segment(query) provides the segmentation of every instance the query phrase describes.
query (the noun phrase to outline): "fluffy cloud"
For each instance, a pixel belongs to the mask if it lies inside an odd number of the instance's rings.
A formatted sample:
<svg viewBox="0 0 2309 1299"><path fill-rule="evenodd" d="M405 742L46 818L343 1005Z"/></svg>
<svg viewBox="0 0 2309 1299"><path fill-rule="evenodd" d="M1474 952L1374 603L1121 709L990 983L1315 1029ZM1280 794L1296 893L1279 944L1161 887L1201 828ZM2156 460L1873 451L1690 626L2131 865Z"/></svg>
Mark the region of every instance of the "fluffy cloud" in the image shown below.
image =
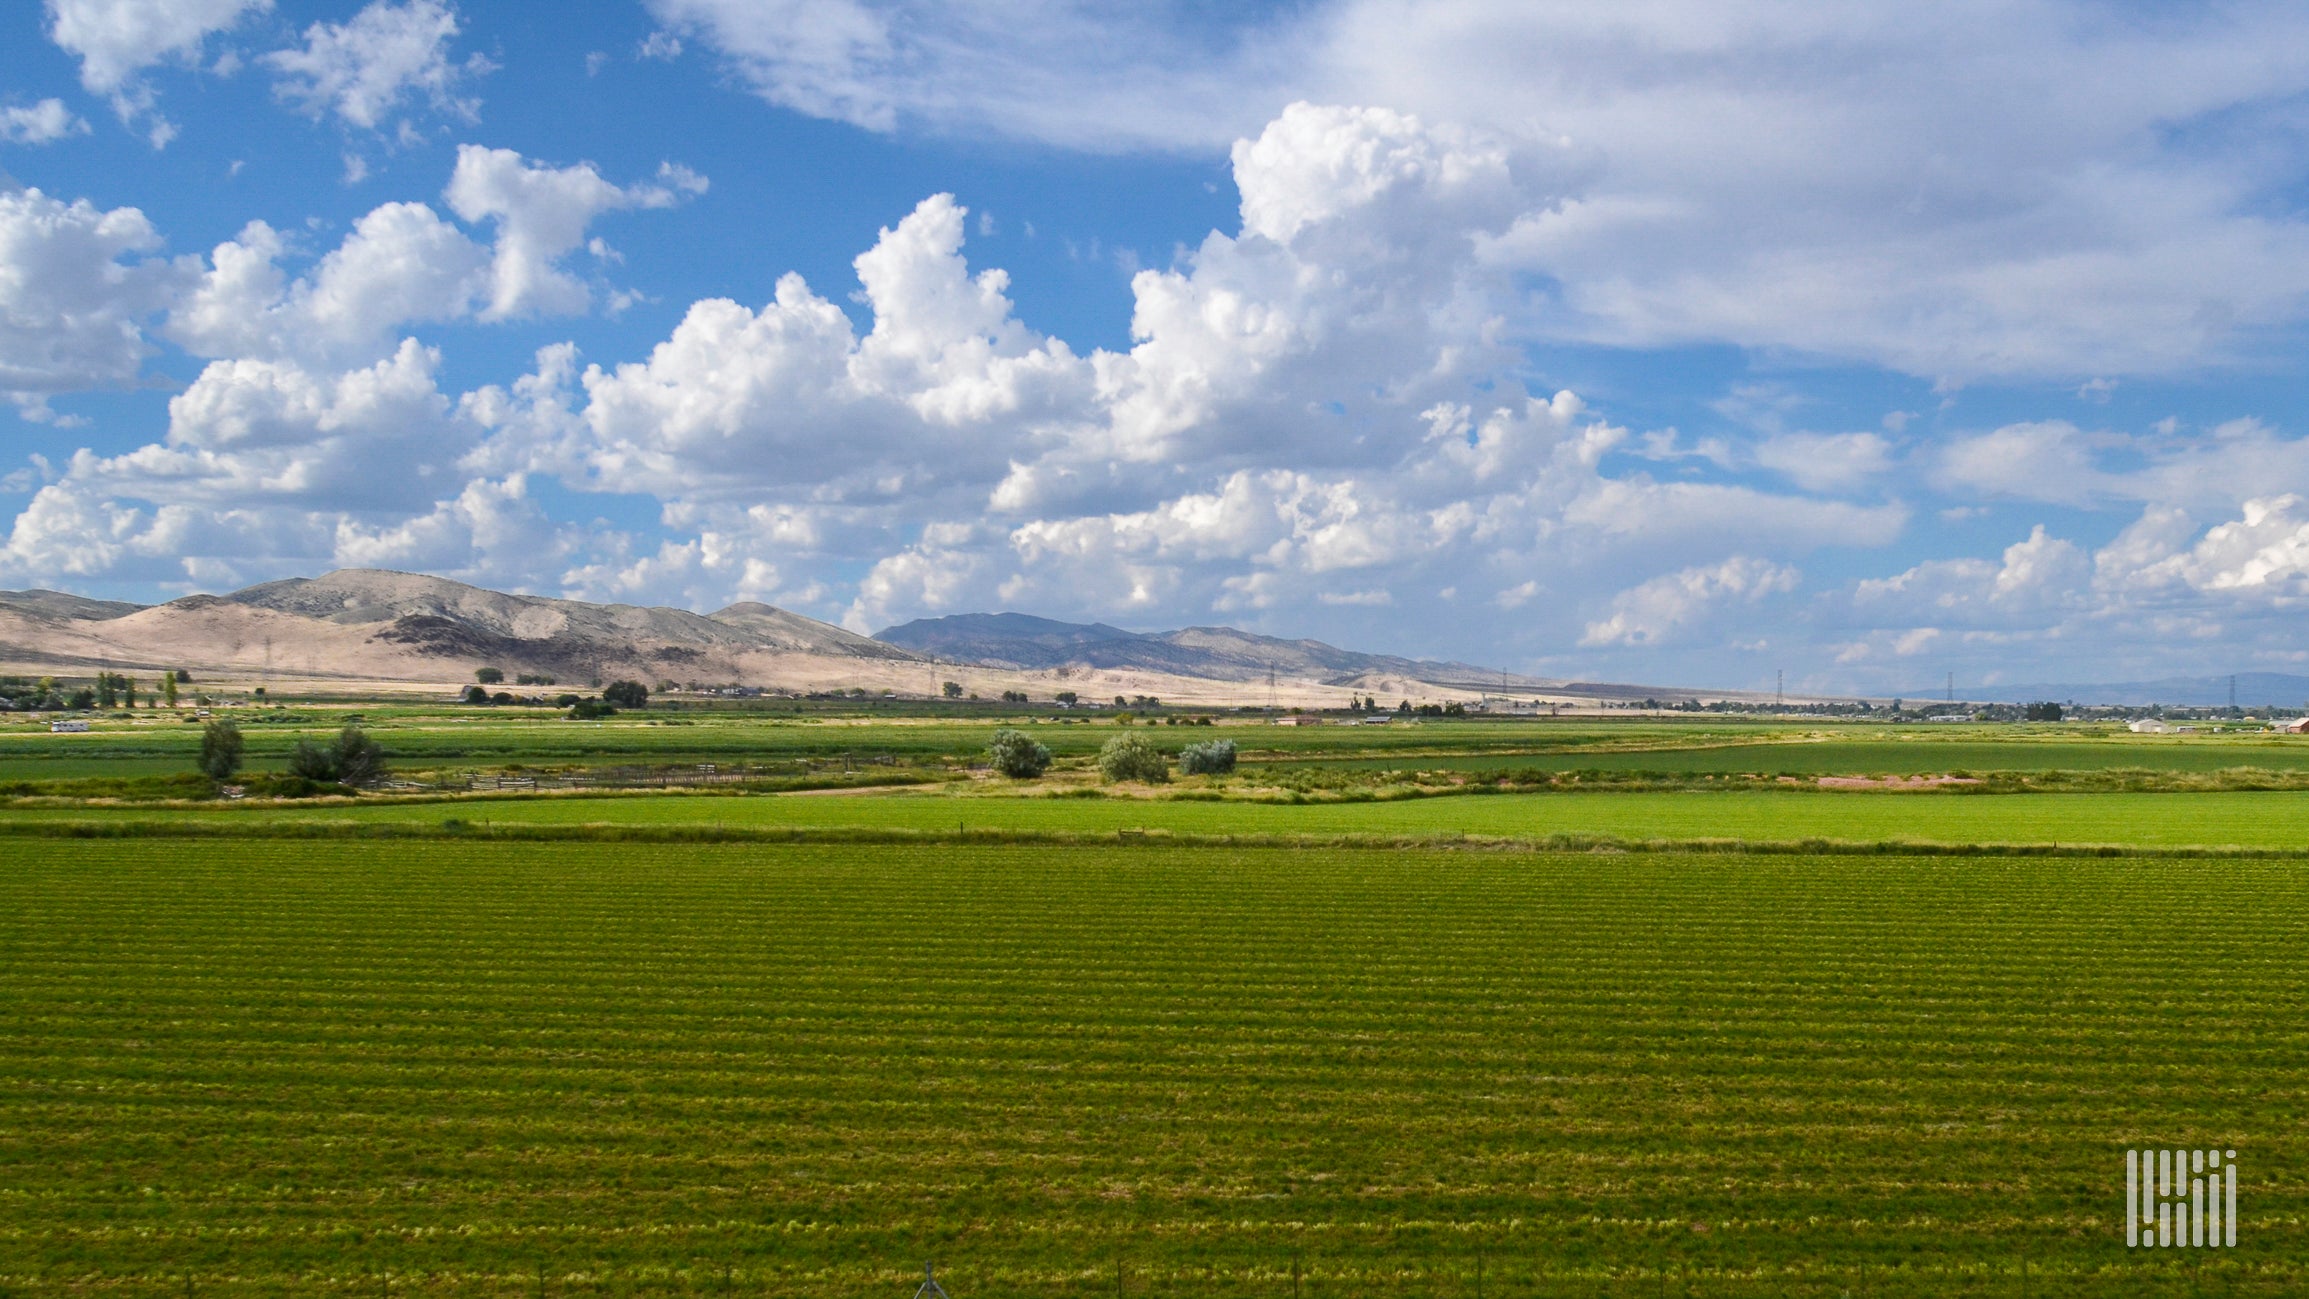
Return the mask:
<svg viewBox="0 0 2309 1299"><path fill-rule="evenodd" d="M791 274L779 280L775 299L757 312L725 299L697 303L647 361L585 371L582 416L567 422L528 420L536 467L559 470L606 487L687 498L762 494L821 499L915 496L944 484L986 480L1003 470L1005 453L1036 422L1083 408L1092 391L1091 369L1062 344L1040 338L1013 318L1001 271L971 275L959 256L965 211L943 194L926 200L855 262L875 323L861 337L841 310ZM519 403L492 394L479 403L492 421L515 422L542 403L575 405L553 384L535 381Z"/></svg>
<svg viewBox="0 0 2309 1299"><path fill-rule="evenodd" d="M2041 524L2025 539L2005 548L2000 562L1968 558L1925 562L1890 578L1858 582L1852 602L1865 617L1933 625L2033 625L2062 608L2081 608L2087 596L2092 565L2083 549L2066 540L2050 536Z"/></svg>
<svg viewBox="0 0 2309 1299"><path fill-rule="evenodd" d="M477 116L478 101L458 96L462 83L491 69L489 61L477 55L461 64L451 63L447 50L461 29L455 9L441 0L409 0L403 4L374 0L345 24L313 23L304 34L304 46L272 52L262 59L279 77L275 92L316 119L332 112L348 125L376 130L411 96L423 96L435 110L471 121Z"/></svg>
<svg viewBox="0 0 2309 1299"><path fill-rule="evenodd" d="M143 213L134 208L100 209L84 200L67 204L33 189L0 192L0 390L29 412L41 412L48 396L69 391L122 386L135 383L147 352L142 325L190 281L192 268L145 255L158 249L161 239Z"/></svg>
<svg viewBox="0 0 2309 1299"><path fill-rule="evenodd" d="M455 466L474 438L453 416L452 403L434 384L439 355L409 340L383 362L338 374L315 373L290 362L243 359L211 363L186 391L171 400L168 440L114 457L79 454L70 466L69 481L148 501L208 506L267 502L352 512L396 511L422 507L465 482Z"/></svg>
<svg viewBox="0 0 2309 1299"><path fill-rule="evenodd" d="M582 312L591 304L592 290L559 264L584 239L587 226L604 211L627 208L664 208L703 188L704 180L668 163L665 183L617 187L587 163L561 169L534 165L512 151L463 146L446 194L451 209L468 222L496 225L494 245L483 246L423 203L385 203L359 219L350 233L307 274L292 281L278 266L290 249L283 235L259 221L213 251L208 271L169 315L168 335L203 356L291 355L328 363L364 362L392 345L400 329L410 323Z"/></svg>
<svg viewBox="0 0 2309 1299"><path fill-rule="evenodd" d="M2286 492L2309 493L2309 439L2285 437L2256 419L2238 419L2201 432L2168 425L2143 435L2111 430L2086 431L2066 421L2020 423L1954 439L1939 449L1933 473L1945 491L2074 506L2149 502L2205 509L2233 508L2247 497Z"/></svg>
<svg viewBox="0 0 2309 1299"><path fill-rule="evenodd" d="M195 53L209 35L236 26L248 13L269 10L271 0L47 0L50 39L81 61L81 81L90 91L108 95L121 90L137 72L166 59Z"/></svg>
<svg viewBox="0 0 2309 1299"><path fill-rule="evenodd" d="M50 143L78 134L86 134L90 129L86 121L71 112L60 99L46 98L28 107L12 106L0 107L0 143L39 145Z"/></svg>
<svg viewBox="0 0 2309 1299"><path fill-rule="evenodd" d="M1610 617L1588 625L1580 641L1584 646L1655 645L1706 620L1730 603L1756 603L1770 596L1795 591L1801 576L1795 569L1747 556L1734 556L1712 566L1694 567L1658 577L1625 591L1613 600Z"/></svg>
<svg viewBox="0 0 2309 1299"><path fill-rule="evenodd" d="M497 232L483 320L495 320L523 314L583 312L591 302L587 286L556 266L560 259L578 246L591 222L606 211L671 207L708 187L704 178L670 163L660 168L660 183L620 187L604 179L589 162L563 168L537 167L513 151L464 144L445 196L454 213L469 223L494 222Z"/></svg>
<svg viewBox="0 0 2309 1299"><path fill-rule="evenodd" d="M2198 10L2146 24L2084 0L1990 0L1940 12L1682 0L1638 6L1590 0L1536 6L1511 0L1350 0L1323 6L1133 9L1051 0L1022 22L1016 5L875 0L766 4L743 0L650 0L654 15L721 54L745 85L782 106L871 127L994 133L1072 146L1204 148L1251 131L1293 99L1378 103L1429 118L1568 139L1588 168L1566 202L1529 209L1494 254L1549 286L1522 323L1546 337L1642 347L1717 342L1854 358L1940 379L2011 375L2082 379L2170 373L2247 355L2257 334L2309 311L2309 227L2277 197L2298 179L2305 158L2283 126L2309 78L2309 16L2281 4ZM2249 138L2281 145L2200 146Z"/></svg>
<svg viewBox="0 0 2309 1299"><path fill-rule="evenodd" d="M108 96L124 122L151 111L153 94L137 77L144 69L170 59L196 57L209 35L235 27L248 14L270 10L272 0L46 0L50 38L61 48L81 61L81 83L92 92ZM176 129L164 120L155 118L148 134L156 148L166 144Z"/></svg>

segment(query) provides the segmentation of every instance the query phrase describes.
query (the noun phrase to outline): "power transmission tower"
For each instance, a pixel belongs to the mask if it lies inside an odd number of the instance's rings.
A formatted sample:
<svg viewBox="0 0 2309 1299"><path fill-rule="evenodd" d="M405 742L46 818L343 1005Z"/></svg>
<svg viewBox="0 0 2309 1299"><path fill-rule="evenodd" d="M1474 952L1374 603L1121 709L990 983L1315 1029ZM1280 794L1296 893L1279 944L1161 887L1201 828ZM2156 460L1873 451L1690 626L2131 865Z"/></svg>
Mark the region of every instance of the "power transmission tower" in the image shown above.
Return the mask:
<svg viewBox="0 0 2309 1299"><path fill-rule="evenodd" d="M1784 709L1784 669L1778 669L1775 675L1775 710Z"/></svg>
<svg viewBox="0 0 2309 1299"><path fill-rule="evenodd" d="M2237 678L2233 673L2228 680L2228 705L2231 713L2235 714L2238 708L2237 699Z"/></svg>
<svg viewBox="0 0 2309 1299"><path fill-rule="evenodd" d="M1951 670L1947 676L1945 702L1953 703L1953 673Z"/></svg>
<svg viewBox="0 0 2309 1299"><path fill-rule="evenodd" d="M935 1296L939 1299L950 1299L949 1295L935 1279L932 1263L925 1261L925 1279L917 1291L914 1299L925 1299L929 1296Z"/></svg>

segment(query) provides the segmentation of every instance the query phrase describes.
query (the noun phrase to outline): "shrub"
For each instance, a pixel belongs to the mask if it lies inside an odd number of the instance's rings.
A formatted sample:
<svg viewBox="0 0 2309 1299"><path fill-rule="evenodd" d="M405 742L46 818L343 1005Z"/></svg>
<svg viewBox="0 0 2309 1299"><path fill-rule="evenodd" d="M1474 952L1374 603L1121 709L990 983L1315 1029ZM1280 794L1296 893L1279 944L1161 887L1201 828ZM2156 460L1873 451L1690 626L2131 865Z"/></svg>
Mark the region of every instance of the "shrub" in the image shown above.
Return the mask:
<svg viewBox="0 0 2309 1299"><path fill-rule="evenodd" d="M1169 774L1169 758L1151 741L1134 733L1114 736L1102 748L1097 761L1102 774L1108 781L1140 781L1150 783L1168 782Z"/></svg>
<svg viewBox="0 0 2309 1299"><path fill-rule="evenodd" d="M994 767L1005 776L1020 780L1038 778L1050 765L1052 756L1048 748L1025 733L1013 728L1002 728L995 732L988 750Z"/></svg>
<svg viewBox="0 0 2309 1299"><path fill-rule="evenodd" d="M219 782L229 781L240 768L243 755L243 739L235 722L226 717L210 721L204 728L197 764L202 773Z"/></svg>
<svg viewBox="0 0 2309 1299"><path fill-rule="evenodd" d="M372 781L387 773L383 749L357 726L347 724L333 742L325 747L301 739L290 753L288 775L319 785L353 786Z"/></svg>
<svg viewBox="0 0 2309 1299"><path fill-rule="evenodd" d="M383 748L359 727L347 724L330 749L337 780L348 785L361 785L380 779L388 773Z"/></svg>
<svg viewBox="0 0 2309 1299"><path fill-rule="evenodd" d="M307 740L299 740L291 751L287 766L288 775L318 784L336 782L336 767L331 753Z"/></svg>
<svg viewBox="0 0 2309 1299"><path fill-rule="evenodd" d="M477 683L485 685L501 684L505 679L505 675L502 669L492 666L478 669L475 673L475 679Z"/></svg>
<svg viewBox="0 0 2309 1299"><path fill-rule="evenodd" d="M1220 775L1232 773L1236 767L1237 755L1236 745L1230 738L1191 744L1185 747L1179 755L1181 772L1188 775Z"/></svg>
<svg viewBox="0 0 2309 1299"><path fill-rule="evenodd" d="M602 690L602 700L613 707L638 709L646 706L649 693L648 689L637 681L619 680L612 683Z"/></svg>
<svg viewBox="0 0 2309 1299"><path fill-rule="evenodd" d="M466 686L460 696L459 702L470 705L486 705L491 702L488 692L478 685Z"/></svg>
<svg viewBox="0 0 2309 1299"><path fill-rule="evenodd" d="M571 703L569 717L578 720L594 720L615 715L618 711L616 707L598 700L580 699Z"/></svg>

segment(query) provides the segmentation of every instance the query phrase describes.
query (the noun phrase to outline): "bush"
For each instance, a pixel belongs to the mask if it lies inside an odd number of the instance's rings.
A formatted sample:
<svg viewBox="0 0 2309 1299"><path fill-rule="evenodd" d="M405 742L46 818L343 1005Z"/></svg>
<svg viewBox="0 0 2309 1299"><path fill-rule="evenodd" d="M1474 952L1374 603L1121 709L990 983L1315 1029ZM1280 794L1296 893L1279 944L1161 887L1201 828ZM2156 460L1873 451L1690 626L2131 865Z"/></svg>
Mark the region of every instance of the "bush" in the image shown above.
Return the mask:
<svg viewBox="0 0 2309 1299"><path fill-rule="evenodd" d="M594 720L615 715L619 709L602 701L590 699L581 699L571 702L569 716L576 720Z"/></svg>
<svg viewBox="0 0 2309 1299"><path fill-rule="evenodd" d="M202 773L219 782L229 781L241 766L244 746L242 737L236 723L227 717L210 721L204 728L197 765Z"/></svg>
<svg viewBox="0 0 2309 1299"><path fill-rule="evenodd" d="M602 690L602 700L613 707L638 709L646 706L649 693L648 688L637 681L619 680L612 683Z"/></svg>
<svg viewBox="0 0 2309 1299"><path fill-rule="evenodd" d="M1180 753L1180 770L1186 775L1219 775L1230 774L1235 770L1237 758L1236 744L1230 738L1187 745Z"/></svg>
<svg viewBox="0 0 2309 1299"><path fill-rule="evenodd" d="M493 666L478 669L475 673L475 679L477 683L485 685L501 684L505 679L505 675L502 669Z"/></svg>
<svg viewBox="0 0 2309 1299"><path fill-rule="evenodd" d="M315 783L334 783L336 779L336 767L331 753L307 740L299 740L291 751L287 766L288 775Z"/></svg>
<svg viewBox="0 0 2309 1299"><path fill-rule="evenodd" d="M1102 748L1097 761L1102 774L1108 781L1140 781L1150 783L1164 783L1169 779L1169 762L1165 754L1151 741L1135 733L1114 736Z"/></svg>
<svg viewBox="0 0 2309 1299"><path fill-rule="evenodd" d="M357 726L347 725L330 745L323 747L301 739L292 750L288 764L288 775L320 785L354 786L375 780L387 773L383 749Z"/></svg>
<svg viewBox="0 0 2309 1299"><path fill-rule="evenodd" d="M460 696L459 702L470 705L487 705L491 702L488 692L478 685L466 686Z"/></svg>
<svg viewBox="0 0 2309 1299"><path fill-rule="evenodd" d="M337 780L344 784L357 786L379 780L388 773L383 748L359 727L349 724L343 728L331 749Z"/></svg>
<svg viewBox="0 0 2309 1299"><path fill-rule="evenodd" d="M1007 777L1024 780L1039 777L1050 765L1052 756L1048 748L1023 732L1012 728L1003 728L995 732L988 751L995 768Z"/></svg>

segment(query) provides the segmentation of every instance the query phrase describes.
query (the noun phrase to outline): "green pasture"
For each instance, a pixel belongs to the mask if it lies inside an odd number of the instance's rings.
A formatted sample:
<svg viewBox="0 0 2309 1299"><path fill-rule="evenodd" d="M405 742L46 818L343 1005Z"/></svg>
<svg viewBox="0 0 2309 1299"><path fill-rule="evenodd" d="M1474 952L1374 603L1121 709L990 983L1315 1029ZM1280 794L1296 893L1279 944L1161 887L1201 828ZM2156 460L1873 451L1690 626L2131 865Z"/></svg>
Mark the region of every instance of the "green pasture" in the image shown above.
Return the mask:
<svg viewBox="0 0 2309 1299"><path fill-rule="evenodd" d="M1424 720L1416 724L1287 728L1223 715L1215 728L1149 725L1135 728L1168 748L1215 736L1234 739L1248 762L1354 773L1401 770L1864 774L2117 769L2206 772L2238 767L2309 771L2309 740L2254 733L2138 737L2103 726L1947 726L1640 718ZM849 760L948 767L982 761L987 740L997 725L1025 726L1063 762L1085 760L1120 729L1112 719L1056 723L1043 714L913 720L654 710L596 722L577 722L540 710L383 707L368 709L237 710L253 771L276 769L298 740L323 739L355 715L402 768L420 771L754 763L800 767ZM102 716L88 734L51 735L42 724L0 724L0 781L157 775L190 769L200 728L150 711Z"/></svg>
<svg viewBox="0 0 2309 1299"><path fill-rule="evenodd" d="M1359 755L1335 758L1306 754L1279 755L1277 760L1338 770L1422 769L1491 773L1530 770L1550 772L1594 771L1779 775L1911 775L1974 771L2099 771L2130 768L2199 773L2244 767L2281 771L2309 771L2309 737L2288 736L2262 739L2131 737L2080 742L2042 739L1944 740L1896 738L1836 739L1790 743L1768 740L1681 747L1518 753L1441 753L1413 758Z"/></svg>
<svg viewBox="0 0 2309 1299"><path fill-rule="evenodd" d="M1933 1295L2298 1294L2309 1285L2308 877L2295 862L1844 858L982 846L16 841L0 882L0 1287L15 1295L910 1295L928 1257L955 1299L1001 1296ZM2234 1147L2243 1173L2236 1252L2127 1251L2116 1214L2128 1146Z"/></svg>
<svg viewBox="0 0 2309 1299"><path fill-rule="evenodd" d="M1715 792L1562 792L1477 794L1348 802L1201 801L1130 797L956 796L922 792L775 795L671 794L529 797L377 804L225 805L159 812L134 807L70 806L12 809L3 815L14 822L187 822L225 829L274 821L439 826L452 819L479 829L526 826L699 827L741 829L1077 834L1147 831L1204 836L1476 836L1513 839L1586 836L1631 840L1825 840L1973 845L2043 843L2156 847L2235 847L2309 851L2309 791L1988 795L1771 790Z"/></svg>

